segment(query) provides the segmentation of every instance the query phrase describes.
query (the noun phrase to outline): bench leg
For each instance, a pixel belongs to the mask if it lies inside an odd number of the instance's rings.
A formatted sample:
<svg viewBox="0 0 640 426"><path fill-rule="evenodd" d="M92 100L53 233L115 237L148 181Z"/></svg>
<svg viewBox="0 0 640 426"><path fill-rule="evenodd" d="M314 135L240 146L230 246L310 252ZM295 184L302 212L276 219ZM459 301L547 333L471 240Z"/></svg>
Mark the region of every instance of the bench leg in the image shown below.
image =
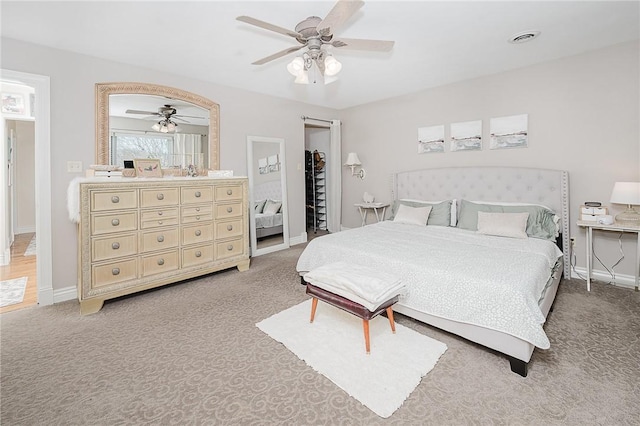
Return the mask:
<svg viewBox="0 0 640 426"><path fill-rule="evenodd" d="M363 320L363 324L364 334L365 340L366 354L370 354L370 344L369 325L369 321L364 319Z"/></svg>
<svg viewBox="0 0 640 426"><path fill-rule="evenodd" d="M312 297L312 306L310 318L310 323L313 323L318 302L318 299L314 297L313 299Z"/></svg>
<svg viewBox="0 0 640 426"><path fill-rule="evenodd" d="M395 326L394 320L392 307L387 307L386 310L387 316L393 333L395 334L396 331Z"/></svg>

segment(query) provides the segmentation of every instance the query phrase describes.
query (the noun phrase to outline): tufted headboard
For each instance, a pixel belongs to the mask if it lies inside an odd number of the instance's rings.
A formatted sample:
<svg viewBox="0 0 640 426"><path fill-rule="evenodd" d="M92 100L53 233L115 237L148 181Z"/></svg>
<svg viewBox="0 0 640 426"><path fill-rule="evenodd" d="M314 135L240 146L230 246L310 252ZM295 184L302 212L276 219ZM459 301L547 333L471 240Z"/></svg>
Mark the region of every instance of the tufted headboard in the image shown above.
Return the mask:
<svg viewBox="0 0 640 426"><path fill-rule="evenodd" d="M280 180L276 180L274 181L267 182L254 186L254 200L258 201L268 199L282 201L282 188Z"/></svg>
<svg viewBox="0 0 640 426"><path fill-rule="evenodd" d="M393 175L393 199L413 199L434 201L451 199L477 201L528 203L544 205L555 211L560 218L560 227L562 234L562 240L565 277L570 277L569 195L568 172L558 170L506 167L449 167L400 172Z"/></svg>

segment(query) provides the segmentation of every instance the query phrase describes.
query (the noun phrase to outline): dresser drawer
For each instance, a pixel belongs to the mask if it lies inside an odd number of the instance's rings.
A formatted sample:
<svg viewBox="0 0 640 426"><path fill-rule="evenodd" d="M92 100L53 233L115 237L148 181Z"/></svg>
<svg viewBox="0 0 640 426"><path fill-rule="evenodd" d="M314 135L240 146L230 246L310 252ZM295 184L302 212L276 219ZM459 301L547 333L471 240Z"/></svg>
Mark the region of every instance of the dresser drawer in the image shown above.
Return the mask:
<svg viewBox="0 0 640 426"><path fill-rule="evenodd" d="M102 214L104 215L96 214L91 216L91 231L92 235L96 235L137 230L137 211L130 211L128 212L121 212L109 214Z"/></svg>
<svg viewBox="0 0 640 426"><path fill-rule="evenodd" d="M242 235L243 231L242 220L238 219L236 220L221 222L217 222L215 226L215 239L221 239L238 236Z"/></svg>
<svg viewBox="0 0 640 426"><path fill-rule="evenodd" d="M243 196L242 185L229 185L227 186L216 186L215 191L215 200L218 201L237 200L241 200Z"/></svg>
<svg viewBox="0 0 640 426"><path fill-rule="evenodd" d="M243 254L244 250L244 246L241 238L228 241L215 243L215 260L221 260L227 258L232 257Z"/></svg>
<svg viewBox="0 0 640 426"><path fill-rule="evenodd" d="M178 230L177 228L143 232L141 236L141 251L142 253L172 248L178 246Z"/></svg>
<svg viewBox="0 0 640 426"><path fill-rule="evenodd" d="M130 259L98 265L92 265L92 282L91 287L96 288L136 279L137 277L137 258Z"/></svg>
<svg viewBox="0 0 640 426"><path fill-rule="evenodd" d="M185 268L187 267L205 263L213 262L214 256L214 249L212 244L207 244L209 245L204 245L182 249L182 267Z"/></svg>
<svg viewBox="0 0 640 426"><path fill-rule="evenodd" d="M150 207L158 207L176 205L179 203L179 194L177 188L156 188L152 189L140 189L141 197L141 207L145 208Z"/></svg>
<svg viewBox="0 0 640 426"><path fill-rule="evenodd" d="M186 226L182 227L182 237L181 239L182 245L186 245L213 241L213 223L207 224L201 224Z"/></svg>
<svg viewBox="0 0 640 426"><path fill-rule="evenodd" d="M195 187L185 187L181 188L181 196L182 204L207 203L213 202L213 190L212 186L197 186Z"/></svg>
<svg viewBox="0 0 640 426"><path fill-rule="evenodd" d="M215 209L215 219L221 219L242 216L242 202L238 202L236 203L216 204Z"/></svg>
<svg viewBox="0 0 640 426"><path fill-rule="evenodd" d="M141 229L146 229L163 226L165 227L178 225L179 221L178 216L178 207L163 209L141 211Z"/></svg>
<svg viewBox="0 0 640 426"><path fill-rule="evenodd" d="M142 273L142 277L146 276L164 273L179 269L178 249L165 252L141 257Z"/></svg>
<svg viewBox="0 0 640 426"><path fill-rule="evenodd" d="M98 191L91 191L91 211L95 212L99 211L127 209L137 208L137 191L134 189L130 190L120 190Z"/></svg>
<svg viewBox="0 0 640 426"><path fill-rule="evenodd" d="M121 257L129 256L137 254L137 236L134 232L130 234L120 234L116 236L101 237L92 239L92 243L91 258L92 262L96 262Z"/></svg>
<svg viewBox="0 0 640 426"><path fill-rule="evenodd" d="M209 222L213 220L213 208L212 204L205 204L207 205L202 205L187 207L182 207L182 223L186 224L190 223Z"/></svg>

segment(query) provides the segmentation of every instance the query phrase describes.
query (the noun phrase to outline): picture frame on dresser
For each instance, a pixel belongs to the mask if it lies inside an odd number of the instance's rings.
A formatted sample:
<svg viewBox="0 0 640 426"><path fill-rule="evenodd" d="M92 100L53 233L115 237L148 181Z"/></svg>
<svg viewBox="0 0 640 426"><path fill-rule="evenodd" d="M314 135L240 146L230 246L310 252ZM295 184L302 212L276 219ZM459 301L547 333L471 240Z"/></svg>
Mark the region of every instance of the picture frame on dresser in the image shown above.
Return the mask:
<svg viewBox="0 0 640 426"><path fill-rule="evenodd" d="M161 166L160 159L134 159L134 167L136 171L136 177L163 177Z"/></svg>

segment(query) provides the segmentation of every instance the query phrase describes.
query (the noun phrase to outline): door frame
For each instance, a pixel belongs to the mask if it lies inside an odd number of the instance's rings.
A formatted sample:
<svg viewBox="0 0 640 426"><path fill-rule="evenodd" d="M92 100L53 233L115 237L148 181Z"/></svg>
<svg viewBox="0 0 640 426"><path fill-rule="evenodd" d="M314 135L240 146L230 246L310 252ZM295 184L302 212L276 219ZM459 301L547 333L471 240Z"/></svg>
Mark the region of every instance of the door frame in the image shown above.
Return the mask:
<svg viewBox="0 0 640 426"><path fill-rule="evenodd" d="M2 80L10 80L19 81L35 89L35 186L36 208L36 232L37 238L36 251L37 295L38 305L50 305L54 303L52 271L52 232L51 175L50 112L50 77L46 76L4 69L0 69ZM5 200L7 189L3 184L0 190L0 198Z"/></svg>

